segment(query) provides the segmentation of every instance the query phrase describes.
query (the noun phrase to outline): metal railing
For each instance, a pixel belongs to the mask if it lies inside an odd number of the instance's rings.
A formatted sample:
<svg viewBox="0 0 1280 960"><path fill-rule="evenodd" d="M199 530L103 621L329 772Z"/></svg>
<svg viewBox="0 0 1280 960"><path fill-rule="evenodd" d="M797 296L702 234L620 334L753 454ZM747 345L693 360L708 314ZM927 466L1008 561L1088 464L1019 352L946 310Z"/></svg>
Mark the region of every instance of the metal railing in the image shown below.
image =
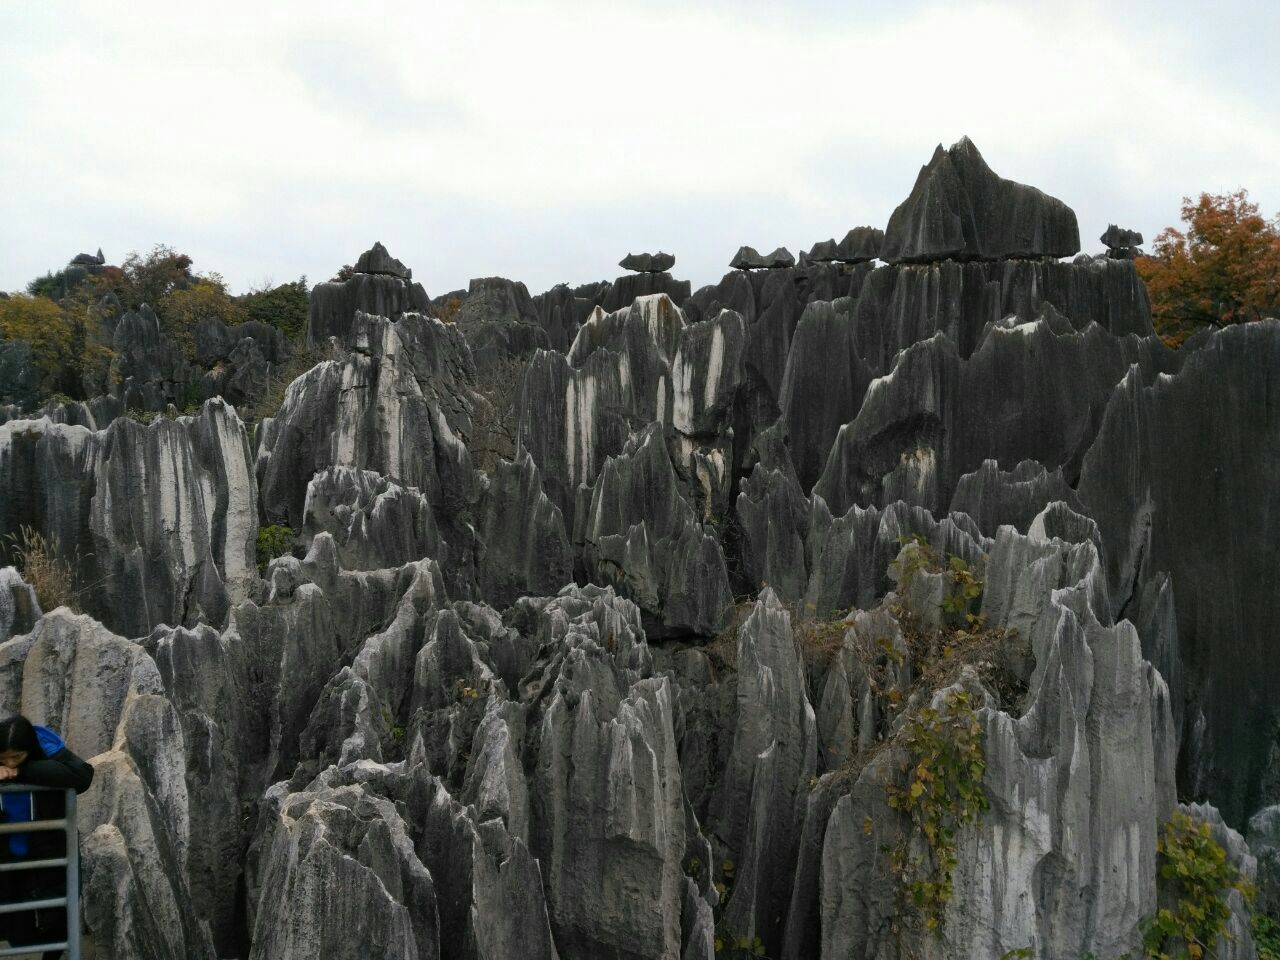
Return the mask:
<svg viewBox="0 0 1280 960"><path fill-rule="evenodd" d="M65 853L63 857L36 860L22 858L0 861L0 872L13 872L56 867L65 868L65 896L34 900L0 902L0 916L37 909L64 908L66 915L66 939L62 941L20 946L0 947L0 958L65 950L69 960L80 960L79 850L76 823L76 795L74 790L65 788L65 812L63 818L13 822L0 822L0 843L10 834L61 831L66 835ZM54 792L63 789L12 783L0 786L0 793L33 793ZM3 940L3 923L0 921L0 940Z"/></svg>

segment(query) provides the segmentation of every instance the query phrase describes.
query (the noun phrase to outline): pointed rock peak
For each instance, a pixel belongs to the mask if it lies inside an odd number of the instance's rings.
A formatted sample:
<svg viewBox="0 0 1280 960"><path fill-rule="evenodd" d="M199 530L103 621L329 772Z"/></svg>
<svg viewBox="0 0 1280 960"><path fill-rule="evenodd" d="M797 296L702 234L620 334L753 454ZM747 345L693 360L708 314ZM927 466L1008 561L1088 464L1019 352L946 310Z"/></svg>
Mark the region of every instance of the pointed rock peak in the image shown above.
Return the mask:
<svg viewBox="0 0 1280 960"><path fill-rule="evenodd" d="M353 270L358 273L391 275L408 281L412 276L412 271L401 262L391 256L385 247L379 242L375 242L372 248L360 255Z"/></svg>
<svg viewBox="0 0 1280 960"><path fill-rule="evenodd" d="M975 143L966 135L962 135L960 139L951 146L946 152L954 161L957 157L967 157L975 159L985 165L985 161ZM938 150L942 149L940 144Z"/></svg>
<svg viewBox="0 0 1280 960"><path fill-rule="evenodd" d="M670 270L675 262L675 256L660 251L655 254L646 253L634 254L630 253L619 262L619 266L626 270L643 273L661 273Z"/></svg>
<svg viewBox="0 0 1280 960"><path fill-rule="evenodd" d="M1079 230L1074 212L1061 201L1030 186L1001 178L990 168L974 143L964 136L946 151L939 144L928 165L922 168L910 196L894 211L885 233L880 258L891 263L1018 258L1067 257L1079 252Z"/></svg>

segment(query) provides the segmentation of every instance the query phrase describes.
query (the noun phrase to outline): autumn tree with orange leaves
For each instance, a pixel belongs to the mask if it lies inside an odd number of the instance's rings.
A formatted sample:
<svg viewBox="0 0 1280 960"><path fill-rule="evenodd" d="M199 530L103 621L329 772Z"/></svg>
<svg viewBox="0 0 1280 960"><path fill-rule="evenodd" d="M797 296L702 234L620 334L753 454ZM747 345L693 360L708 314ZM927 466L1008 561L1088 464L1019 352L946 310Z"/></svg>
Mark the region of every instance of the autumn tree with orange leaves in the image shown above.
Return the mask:
<svg viewBox="0 0 1280 960"><path fill-rule="evenodd" d="M1184 198L1180 215L1187 229L1166 228L1155 239L1151 255L1136 260L1137 270L1147 284L1156 330L1171 346L1176 346L1198 329L1259 320L1268 316L1280 316L1280 217L1267 219L1260 215L1258 205L1250 201L1246 189L1226 194L1201 194L1198 200Z"/></svg>

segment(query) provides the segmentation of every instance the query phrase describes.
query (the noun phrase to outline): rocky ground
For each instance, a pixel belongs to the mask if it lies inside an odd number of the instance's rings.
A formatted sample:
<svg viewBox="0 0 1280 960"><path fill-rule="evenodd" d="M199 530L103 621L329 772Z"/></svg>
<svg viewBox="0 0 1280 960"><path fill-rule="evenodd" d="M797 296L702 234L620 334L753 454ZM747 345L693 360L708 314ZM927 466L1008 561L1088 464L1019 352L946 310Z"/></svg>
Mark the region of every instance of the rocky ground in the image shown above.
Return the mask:
<svg viewBox="0 0 1280 960"><path fill-rule="evenodd" d="M307 344L319 360L290 384L273 416L246 423L242 403L291 352L272 330L207 325L199 342L220 364L196 413L163 415L187 373L148 309L113 319L120 386L93 402L0 411L0 538L31 525L75 562L80 609L45 609L15 568L0 570L0 706L54 726L98 771L81 807L86 922L101 957L136 958L837 958L1140 957L1146 920L1177 897L1159 871L1157 845L1176 810L1203 821L1231 866L1274 898L1280 835L1275 581L1280 537L1280 321L1222 329L1174 353L1154 334L1145 290L1129 258L1080 256L1075 214L1061 201L995 175L968 140L936 153L884 231L861 226L800 256L742 248L721 282L692 292L666 253L628 255L619 280L529 295L523 284L491 277L435 300L378 244L347 278L314 288ZM1255 958L1247 904L1232 891L1218 958ZM266 530L285 538L280 557L259 557Z"/></svg>

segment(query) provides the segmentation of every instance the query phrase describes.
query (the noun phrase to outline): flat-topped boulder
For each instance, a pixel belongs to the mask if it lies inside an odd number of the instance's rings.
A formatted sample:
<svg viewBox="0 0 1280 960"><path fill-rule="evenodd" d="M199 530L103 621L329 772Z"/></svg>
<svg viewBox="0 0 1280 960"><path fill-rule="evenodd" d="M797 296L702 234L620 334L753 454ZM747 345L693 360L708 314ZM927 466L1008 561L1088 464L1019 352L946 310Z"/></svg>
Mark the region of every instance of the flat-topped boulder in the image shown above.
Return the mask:
<svg viewBox="0 0 1280 960"><path fill-rule="evenodd" d="M392 257L384 246L379 242L375 242L373 247L361 254L354 267L354 271L358 273L390 275L407 281L412 278L412 271L400 261Z"/></svg>
<svg viewBox="0 0 1280 960"><path fill-rule="evenodd" d="M805 261L812 263L823 263L834 262L838 260L837 250L838 244L834 238L818 242L807 252L802 254Z"/></svg>
<svg viewBox="0 0 1280 960"><path fill-rule="evenodd" d="M1141 232L1119 227L1112 222L1100 238L1100 242L1108 248L1108 258L1113 259L1133 259L1141 254L1140 246L1145 242Z"/></svg>
<svg viewBox="0 0 1280 960"><path fill-rule="evenodd" d="M885 234L883 230L869 226L857 226L850 230L837 246L835 259L843 262L854 263L865 262L878 258L884 242Z"/></svg>
<svg viewBox="0 0 1280 960"><path fill-rule="evenodd" d="M795 266L795 257L784 247L779 247L763 257L764 266L769 269L778 269L789 268Z"/></svg>
<svg viewBox="0 0 1280 960"><path fill-rule="evenodd" d="M851 229L841 241L831 239L818 242L804 256L806 261L812 263L859 263L871 261L878 257L884 236L884 231L868 226L860 226Z"/></svg>
<svg viewBox="0 0 1280 960"><path fill-rule="evenodd" d="M731 261L730 265L733 269L746 270L789 268L795 266L795 257L784 247L778 247L769 254L761 255L751 246L742 246L737 252Z"/></svg>
<svg viewBox="0 0 1280 960"><path fill-rule="evenodd" d="M379 241L359 257L354 268L348 271L344 268L333 280L314 286L309 301L307 343L313 346L325 344L329 337L336 337L345 342L352 331L357 313L365 313L397 320L407 313L435 314L432 301L420 283L412 282L412 270L392 257Z"/></svg>
<svg viewBox="0 0 1280 960"><path fill-rule="evenodd" d="M626 270L642 273L659 273L669 271L675 264L675 256L661 251L655 254L646 253L634 254L630 253L619 262L619 266Z"/></svg>
<svg viewBox="0 0 1280 960"><path fill-rule="evenodd" d="M889 263L1012 258L1071 257L1080 250L1079 231L1075 214L1065 203L1033 187L999 177L986 163L975 145L966 136L947 150L939 145L929 163L922 168L910 196L891 214L879 258Z"/></svg>
<svg viewBox="0 0 1280 960"><path fill-rule="evenodd" d="M105 265L105 258L100 247L96 254L81 253L77 255L70 261L70 265L79 265L89 267Z"/></svg>

